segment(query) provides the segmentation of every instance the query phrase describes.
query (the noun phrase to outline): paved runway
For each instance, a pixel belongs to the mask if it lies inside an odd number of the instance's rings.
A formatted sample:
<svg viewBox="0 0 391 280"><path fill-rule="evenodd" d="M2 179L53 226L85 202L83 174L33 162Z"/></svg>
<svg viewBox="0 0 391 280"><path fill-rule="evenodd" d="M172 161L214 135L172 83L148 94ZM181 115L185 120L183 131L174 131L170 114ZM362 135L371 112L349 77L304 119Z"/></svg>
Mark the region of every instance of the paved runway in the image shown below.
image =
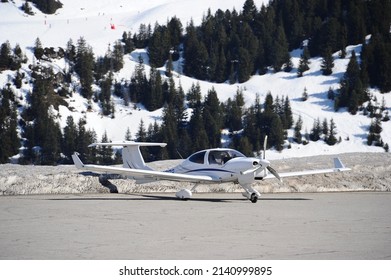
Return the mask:
<svg viewBox="0 0 391 280"><path fill-rule="evenodd" d="M305 193L265 194L255 205L244 199L237 193L214 193L194 194L194 199L189 201L180 201L173 198L173 194L147 194L143 195L103 194L28 196L0 196L0 259L391 259L391 193L372 193Z"/></svg>

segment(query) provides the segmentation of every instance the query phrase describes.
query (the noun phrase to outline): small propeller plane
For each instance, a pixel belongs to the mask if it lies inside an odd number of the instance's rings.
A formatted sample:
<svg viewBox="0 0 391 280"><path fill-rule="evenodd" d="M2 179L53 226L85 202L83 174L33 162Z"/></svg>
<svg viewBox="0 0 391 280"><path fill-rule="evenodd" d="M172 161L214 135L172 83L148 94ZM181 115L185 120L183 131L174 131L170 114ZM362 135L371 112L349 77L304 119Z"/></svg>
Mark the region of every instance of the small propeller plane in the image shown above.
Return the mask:
<svg viewBox="0 0 391 280"><path fill-rule="evenodd" d="M191 182L195 184L191 190L185 189L181 189L176 193L176 197L185 200L190 199L198 184L215 184L231 182L240 184L244 191L243 195L253 203L256 203L261 194L251 186L255 180L260 180L276 178L282 182L282 178L286 177L338 172L351 170L345 167L339 158L334 158L334 168L326 169L310 170L298 172L278 173L275 169L270 166L270 162L265 159L265 153L266 147L264 147L263 158L253 157L247 157L238 151L226 148L218 148L202 150L193 154L177 166L171 169L163 171L155 171L145 164L144 160L140 151L140 147L151 146L156 146L165 147L167 143L154 143L125 141L123 142L99 143L93 143L88 147L105 146L113 146L122 147L122 151L123 167L105 166L97 165L83 164L76 152L72 157L74 163L77 168L97 172L104 174L118 174L130 179L134 179L139 184L162 180Z"/></svg>

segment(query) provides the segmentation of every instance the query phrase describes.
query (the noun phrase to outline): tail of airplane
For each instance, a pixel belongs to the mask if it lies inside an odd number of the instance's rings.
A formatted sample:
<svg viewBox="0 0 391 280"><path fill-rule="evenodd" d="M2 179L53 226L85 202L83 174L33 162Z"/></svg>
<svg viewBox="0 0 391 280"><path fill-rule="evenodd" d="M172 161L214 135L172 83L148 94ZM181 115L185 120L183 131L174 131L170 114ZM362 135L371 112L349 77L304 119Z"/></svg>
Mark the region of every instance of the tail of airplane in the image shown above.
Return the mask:
<svg viewBox="0 0 391 280"><path fill-rule="evenodd" d="M136 169L149 170L153 170L146 165L142 156L140 149L141 146L156 146L165 147L167 143L155 143L141 142L125 141L122 142L100 143L94 143L88 146L90 147L103 146L116 146L123 147L122 151L123 165L124 168Z"/></svg>

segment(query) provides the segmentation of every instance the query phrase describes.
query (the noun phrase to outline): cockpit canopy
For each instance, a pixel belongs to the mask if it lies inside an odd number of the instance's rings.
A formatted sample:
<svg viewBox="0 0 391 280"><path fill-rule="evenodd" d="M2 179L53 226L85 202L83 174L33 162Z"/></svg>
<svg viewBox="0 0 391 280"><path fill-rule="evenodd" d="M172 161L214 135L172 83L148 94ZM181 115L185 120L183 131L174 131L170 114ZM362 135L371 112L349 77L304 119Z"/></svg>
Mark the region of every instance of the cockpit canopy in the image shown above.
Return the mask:
<svg viewBox="0 0 391 280"><path fill-rule="evenodd" d="M230 160L237 157L245 157L243 154L235 150L229 149L212 149L210 150L206 150L198 152L190 156L188 159L191 162L200 164L219 165L223 165Z"/></svg>

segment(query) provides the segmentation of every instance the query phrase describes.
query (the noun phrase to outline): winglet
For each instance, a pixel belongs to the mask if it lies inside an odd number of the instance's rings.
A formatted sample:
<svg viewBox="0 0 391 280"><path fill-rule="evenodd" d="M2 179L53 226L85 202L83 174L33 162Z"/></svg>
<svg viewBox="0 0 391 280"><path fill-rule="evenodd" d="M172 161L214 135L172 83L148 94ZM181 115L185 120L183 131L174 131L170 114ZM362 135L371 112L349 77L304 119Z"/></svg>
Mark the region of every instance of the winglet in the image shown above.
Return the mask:
<svg viewBox="0 0 391 280"><path fill-rule="evenodd" d="M346 168L345 166L340 159L341 158L334 158L334 166L335 170L340 171L346 171L351 170L350 168Z"/></svg>
<svg viewBox="0 0 391 280"><path fill-rule="evenodd" d="M75 152L72 156L73 161L76 167L76 168L80 169L84 168L84 165L78 156L79 155Z"/></svg>

